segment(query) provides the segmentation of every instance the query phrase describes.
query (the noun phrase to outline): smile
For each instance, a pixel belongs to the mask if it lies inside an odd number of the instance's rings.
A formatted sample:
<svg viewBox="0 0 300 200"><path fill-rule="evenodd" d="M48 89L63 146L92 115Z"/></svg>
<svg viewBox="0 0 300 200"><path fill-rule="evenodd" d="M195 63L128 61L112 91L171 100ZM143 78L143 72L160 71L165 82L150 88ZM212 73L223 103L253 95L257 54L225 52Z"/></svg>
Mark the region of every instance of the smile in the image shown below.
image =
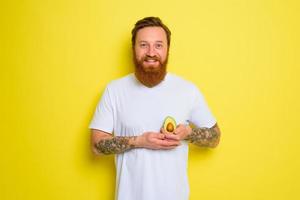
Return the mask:
<svg viewBox="0 0 300 200"><path fill-rule="evenodd" d="M157 60L144 60L147 62L157 62Z"/></svg>

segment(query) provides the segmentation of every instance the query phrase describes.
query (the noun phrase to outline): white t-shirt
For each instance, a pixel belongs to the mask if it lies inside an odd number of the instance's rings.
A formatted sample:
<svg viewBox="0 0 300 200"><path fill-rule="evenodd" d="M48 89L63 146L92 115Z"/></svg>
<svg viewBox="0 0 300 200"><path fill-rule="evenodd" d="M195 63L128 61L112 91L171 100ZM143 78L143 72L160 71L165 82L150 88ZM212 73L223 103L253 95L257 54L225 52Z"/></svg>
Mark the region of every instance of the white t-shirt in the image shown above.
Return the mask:
<svg viewBox="0 0 300 200"><path fill-rule="evenodd" d="M154 131L159 132L163 124L165 117L170 116L174 118L179 125L181 123L186 124L190 122L200 127L212 127L216 122L199 90L191 83L173 74L167 73L165 79L158 85L152 88L149 88L141 84L136 78L134 74L130 74L120 79L113 81L107 86L100 102L97 107L93 118L89 127L107 132L112 133L116 136L137 136L149 131ZM117 174L116 179L116 200L187 200L189 197L189 188L187 174L188 144L183 140L181 145L171 150L153 150L142 148L133 149L117 155L115 160Z"/></svg>

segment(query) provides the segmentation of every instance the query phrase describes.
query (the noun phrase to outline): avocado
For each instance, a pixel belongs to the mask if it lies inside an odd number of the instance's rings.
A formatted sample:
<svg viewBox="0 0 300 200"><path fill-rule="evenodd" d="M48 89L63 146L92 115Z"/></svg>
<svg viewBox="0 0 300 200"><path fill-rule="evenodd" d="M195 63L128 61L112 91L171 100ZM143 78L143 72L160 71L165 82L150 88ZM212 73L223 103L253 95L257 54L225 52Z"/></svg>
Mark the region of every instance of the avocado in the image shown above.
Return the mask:
<svg viewBox="0 0 300 200"><path fill-rule="evenodd" d="M165 130L169 133L173 133L177 125L176 126L176 122L175 119L169 116L167 116L164 121L163 127L164 129Z"/></svg>

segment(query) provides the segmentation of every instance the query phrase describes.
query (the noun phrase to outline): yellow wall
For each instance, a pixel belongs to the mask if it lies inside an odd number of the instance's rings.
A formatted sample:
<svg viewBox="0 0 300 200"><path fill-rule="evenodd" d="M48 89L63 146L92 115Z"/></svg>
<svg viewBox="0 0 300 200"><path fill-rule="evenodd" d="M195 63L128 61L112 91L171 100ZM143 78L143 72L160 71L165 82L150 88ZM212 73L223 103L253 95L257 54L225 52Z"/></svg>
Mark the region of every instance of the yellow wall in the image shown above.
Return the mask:
<svg viewBox="0 0 300 200"><path fill-rule="evenodd" d="M293 200L300 199L299 146L300 135L299 120L299 71L299 39L300 3L296 0L207 0L167 1L155 0L151 1L139 0L130 1L118 0L113 1L95 0L79 1L63 0L40 1L36 0L1 2L0 51L1 126L0 159L0 200L18 199L97 200L113 200L115 170L112 156L96 158L90 153L88 125L104 87L111 80L132 72L130 45L130 31L136 21L145 16L160 16L173 32L169 65L169 70L192 81L201 89L218 121L223 133L221 143L217 149L210 150L191 147L188 171L191 189L191 200L211 199L244 200L288 199Z"/></svg>

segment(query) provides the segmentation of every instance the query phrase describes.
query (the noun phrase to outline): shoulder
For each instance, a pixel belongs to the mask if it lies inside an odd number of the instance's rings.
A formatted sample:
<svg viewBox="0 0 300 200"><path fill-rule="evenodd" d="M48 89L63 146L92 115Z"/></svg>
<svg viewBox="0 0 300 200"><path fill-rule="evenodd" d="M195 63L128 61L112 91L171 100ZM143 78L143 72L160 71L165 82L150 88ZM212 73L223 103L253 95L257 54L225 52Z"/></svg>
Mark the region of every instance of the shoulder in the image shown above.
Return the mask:
<svg viewBox="0 0 300 200"><path fill-rule="evenodd" d="M192 82L191 81L184 78L185 77L179 76L177 75L172 73L168 73L168 77L170 81L175 87L185 89L189 91L191 91L198 90L197 86Z"/></svg>
<svg viewBox="0 0 300 200"><path fill-rule="evenodd" d="M133 73L131 73L127 75L117 79L110 81L107 85L107 89L112 90L119 90L125 87L127 87L132 84L134 80L134 76Z"/></svg>

